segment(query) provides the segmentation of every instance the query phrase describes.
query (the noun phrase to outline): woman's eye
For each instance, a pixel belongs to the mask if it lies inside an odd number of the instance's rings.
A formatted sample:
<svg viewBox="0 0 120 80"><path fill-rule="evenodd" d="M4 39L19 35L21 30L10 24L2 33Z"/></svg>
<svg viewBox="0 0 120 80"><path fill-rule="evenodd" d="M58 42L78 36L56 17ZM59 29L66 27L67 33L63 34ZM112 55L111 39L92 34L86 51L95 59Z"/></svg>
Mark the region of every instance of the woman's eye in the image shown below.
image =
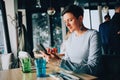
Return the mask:
<svg viewBox="0 0 120 80"><path fill-rule="evenodd" d="M67 23L72 21L72 19L67 19L69 20L64 21L64 23Z"/></svg>
<svg viewBox="0 0 120 80"><path fill-rule="evenodd" d="M72 19L69 19L69 21L72 21Z"/></svg>

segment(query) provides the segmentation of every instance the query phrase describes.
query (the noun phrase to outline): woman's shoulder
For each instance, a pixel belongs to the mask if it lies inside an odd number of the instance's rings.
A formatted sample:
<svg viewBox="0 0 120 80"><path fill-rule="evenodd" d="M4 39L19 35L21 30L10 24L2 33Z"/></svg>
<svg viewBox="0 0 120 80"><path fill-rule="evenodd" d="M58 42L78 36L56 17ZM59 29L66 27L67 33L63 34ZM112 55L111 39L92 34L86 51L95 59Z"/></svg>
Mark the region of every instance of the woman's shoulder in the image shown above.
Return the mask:
<svg viewBox="0 0 120 80"><path fill-rule="evenodd" d="M87 37L86 36L90 38L94 38L99 37L99 32L98 31L93 29L89 29L89 31L88 29L86 35L83 36Z"/></svg>
<svg viewBox="0 0 120 80"><path fill-rule="evenodd" d="M88 34L93 35L94 34L98 34L98 31L94 29L89 29L87 30Z"/></svg>
<svg viewBox="0 0 120 80"><path fill-rule="evenodd" d="M94 33L99 32L97 30L93 29L88 29L89 32Z"/></svg>

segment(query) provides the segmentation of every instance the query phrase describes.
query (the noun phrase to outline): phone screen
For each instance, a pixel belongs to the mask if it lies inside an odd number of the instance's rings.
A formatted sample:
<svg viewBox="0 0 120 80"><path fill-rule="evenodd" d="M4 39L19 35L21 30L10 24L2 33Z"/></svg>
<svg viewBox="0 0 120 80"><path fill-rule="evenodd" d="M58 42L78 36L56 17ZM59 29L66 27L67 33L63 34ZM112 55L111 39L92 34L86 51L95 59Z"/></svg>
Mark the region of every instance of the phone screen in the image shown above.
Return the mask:
<svg viewBox="0 0 120 80"><path fill-rule="evenodd" d="M45 54L49 55L51 54L48 54L48 53L44 46L40 43L40 46L39 47L41 51L45 52Z"/></svg>

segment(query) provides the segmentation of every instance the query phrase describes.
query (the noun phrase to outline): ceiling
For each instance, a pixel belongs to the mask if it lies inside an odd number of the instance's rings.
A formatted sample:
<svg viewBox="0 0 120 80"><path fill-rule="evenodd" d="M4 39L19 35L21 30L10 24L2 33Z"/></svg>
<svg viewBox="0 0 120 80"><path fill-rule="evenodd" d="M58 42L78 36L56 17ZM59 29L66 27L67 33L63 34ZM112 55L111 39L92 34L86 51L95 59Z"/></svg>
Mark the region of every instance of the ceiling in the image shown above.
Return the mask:
<svg viewBox="0 0 120 80"><path fill-rule="evenodd" d="M47 7L53 6L51 7L55 7L54 8L59 10L61 6L62 7L63 7L70 4L74 4L81 5L86 8L93 9L97 9L98 4L99 5L103 6L108 5L110 9L111 8L114 8L115 2L119 1L120 0L18 0L18 7L19 9L23 9L27 8L27 7L32 9L36 9L36 7L37 1L40 1L41 6L42 10L45 10L49 8Z"/></svg>

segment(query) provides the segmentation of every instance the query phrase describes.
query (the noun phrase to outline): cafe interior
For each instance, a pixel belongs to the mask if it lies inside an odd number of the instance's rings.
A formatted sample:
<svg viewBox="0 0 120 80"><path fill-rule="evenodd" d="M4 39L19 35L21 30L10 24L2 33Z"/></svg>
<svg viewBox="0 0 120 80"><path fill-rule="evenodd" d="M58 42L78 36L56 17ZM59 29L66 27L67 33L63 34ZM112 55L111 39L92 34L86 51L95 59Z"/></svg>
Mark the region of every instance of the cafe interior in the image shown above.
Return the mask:
<svg viewBox="0 0 120 80"><path fill-rule="evenodd" d="M58 55L60 52L60 48L63 41L64 43L64 38L68 30L65 25L65 24L62 19L61 13L65 6L73 4L82 6L84 9L84 18L83 22L86 27L90 29L94 29L98 31L99 31L99 25L105 21L104 18L105 15L108 14L112 17L115 13L114 9L116 2L120 2L119 0L0 0L0 80L41 80L42 78L38 78L36 77L36 73L35 71L28 73L26 73L22 72L21 68L21 64L19 56L19 53L25 53L29 54L29 55L33 61L31 64L33 63L34 65L34 52L33 52L36 45L41 43L43 44L45 48L51 47L52 48L56 48ZM118 55L114 55L106 54L102 51L102 64L104 69L103 73L105 76L103 80L120 80L120 56ZM82 74L78 76L78 74L76 74L79 79L71 79L71 80L94 80L99 80L99 77L87 74ZM66 80L62 79L58 79L52 76L48 77L46 77L42 79L44 80ZM60 69L55 68L54 64L49 66L52 67L52 72L54 67L55 71ZM34 68L31 70L35 70ZM49 74L49 69L48 72ZM69 79L65 79L69 80Z"/></svg>

